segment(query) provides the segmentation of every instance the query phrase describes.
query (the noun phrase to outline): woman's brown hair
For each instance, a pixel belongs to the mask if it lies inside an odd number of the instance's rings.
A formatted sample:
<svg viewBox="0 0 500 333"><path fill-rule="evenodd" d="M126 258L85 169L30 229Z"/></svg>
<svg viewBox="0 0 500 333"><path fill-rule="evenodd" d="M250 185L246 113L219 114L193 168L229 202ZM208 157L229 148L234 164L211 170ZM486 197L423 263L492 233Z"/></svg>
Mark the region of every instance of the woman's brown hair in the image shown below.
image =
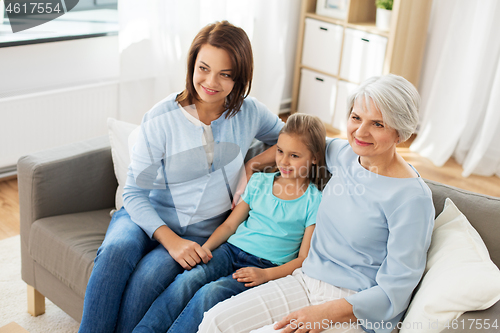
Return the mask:
<svg viewBox="0 0 500 333"><path fill-rule="evenodd" d="M210 24L201 29L193 41L188 54L186 84L185 90L177 96L176 101L181 102L188 100L189 104L193 104L195 100L200 100L193 84L193 75L198 54L202 46L206 44L225 50L229 55L232 65L232 70L231 75L234 82L234 87L226 99L225 107L224 111L229 110L225 118L230 118L239 112L244 99L250 92L253 73L253 57L251 45L247 35L244 30L231 24L227 21L223 21Z"/></svg>
<svg viewBox="0 0 500 333"><path fill-rule="evenodd" d="M288 118L280 133L281 134L298 135L316 160L316 164L311 167L308 177L310 181L316 185L322 191L331 176L327 170L325 159L326 141L326 129L322 122L318 117L302 113L295 113Z"/></svg>

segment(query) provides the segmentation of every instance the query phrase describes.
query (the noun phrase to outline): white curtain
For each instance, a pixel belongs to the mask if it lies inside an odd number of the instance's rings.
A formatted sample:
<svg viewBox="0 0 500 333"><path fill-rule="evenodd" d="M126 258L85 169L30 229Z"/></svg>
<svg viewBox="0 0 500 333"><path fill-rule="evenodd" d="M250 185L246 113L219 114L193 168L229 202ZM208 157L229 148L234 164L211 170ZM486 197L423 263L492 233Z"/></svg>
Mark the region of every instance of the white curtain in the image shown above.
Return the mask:
<svg viewBox="0 0 500 333"><path fill-rule="evenodd" d="M278 113L282 100L291 97L291 81L294 73L286 68L293 68L294 53L290 54L289 50L295 51L295 39L289 36L296 36L300 5L300 0L158 0L119 0L118 6L120 21L119 43L120 47L120 120L139 123L144 113L156 103L171 93L183 90L185 86L187 52L194 37L203 26L216 21L227 20L245 30L251 40L254 54L254 76L250 95L255 97L265 104L272 112Z"/></svg>
<svg viewBox="0 0 500 333"><path fill-rule="evenodd" d="M467 178L471 173L487 176L495 175L500 176L500 39L498 35L500 31L500 1L496 0L471 1L467 0L434 0L430 22L428 39L420 88L422 99L422 122L416 139L410 149L428 158L437 166L441 166L452 156L464 167L463 176Z"/></svg>

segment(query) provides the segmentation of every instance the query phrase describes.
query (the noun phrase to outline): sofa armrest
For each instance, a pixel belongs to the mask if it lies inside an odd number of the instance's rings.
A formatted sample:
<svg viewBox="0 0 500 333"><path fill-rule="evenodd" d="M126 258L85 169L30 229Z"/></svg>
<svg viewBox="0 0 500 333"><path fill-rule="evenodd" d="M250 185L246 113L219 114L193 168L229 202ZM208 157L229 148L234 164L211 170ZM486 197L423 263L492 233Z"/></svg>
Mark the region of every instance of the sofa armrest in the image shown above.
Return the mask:
<svg viewBox="0 0 500 333"><path fill-rule="evenodd" d="M475 332L488 333L496 333L500 331L500 302L485 310L466 312L455 321L455 328L451 327L453 323L450 323L450 327L444 329L442 332L469 333ZM489 328L484 328L488 325L489 323ZM491 326L495 324L495 327Z"/></svg>
<svg viewBox="0 0 500 333"><path fill-rule="evenodd" d="M103 209L114 206L114 202L117 183L113 167L109 139L105 136L67 145L21 157L18 162L18 176L21 230L21 236L28 235L33 222L44 217Z"/></svg>

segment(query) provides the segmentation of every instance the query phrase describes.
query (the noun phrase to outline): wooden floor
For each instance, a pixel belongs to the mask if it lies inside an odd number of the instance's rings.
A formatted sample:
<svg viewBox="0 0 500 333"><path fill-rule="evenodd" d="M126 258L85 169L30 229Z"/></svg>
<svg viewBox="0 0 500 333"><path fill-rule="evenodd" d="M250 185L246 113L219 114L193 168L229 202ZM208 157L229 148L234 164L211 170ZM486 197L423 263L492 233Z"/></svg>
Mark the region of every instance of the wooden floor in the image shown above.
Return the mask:
<svg viewBox="0 0 500 333"><path fill-rule="evenodd" d="M18 235L19 233L19 204L18 193L17 178L1 181L0 182L0 240Z"/></svg>
<svg viewBox="0 0 500 333"><path fill-rule="evenodd" d="M423 178L429 179L460 188L493 196L500 197L500 178L495 176L491 177L485 177L473 175L467 178L461 176L462 170L461 166L455 161L451 159L441 168L436 167L428 160L412 152L408 149L409 143L405 143L398 147L398 152L410 163L417 169ZM19 205L17 180L16 178L0 181L0 240L14 236L19 235ZM339 136L329 132L328 136Z"/></svg>

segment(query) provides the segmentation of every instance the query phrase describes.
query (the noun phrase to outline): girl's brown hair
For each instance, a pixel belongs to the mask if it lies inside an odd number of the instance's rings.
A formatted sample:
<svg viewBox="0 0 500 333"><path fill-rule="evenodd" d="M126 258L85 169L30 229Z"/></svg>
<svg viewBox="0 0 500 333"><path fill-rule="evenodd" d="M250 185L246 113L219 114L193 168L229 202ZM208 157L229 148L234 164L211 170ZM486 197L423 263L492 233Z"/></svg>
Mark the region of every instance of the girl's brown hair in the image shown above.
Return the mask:
<svg viewBox="0 0 500 333"><path fill-rule="evenodd" d="M318 117L301 113L295 113L288 118L280 133L281 134L298 135L316 160L317 163L311 167L308 177L310 181L316 185L319 190L323 190L330 177L329 171L328 173L325 160L326 138L326 129L322 122Z"/></svg>
<svg viewBox="0 0 500 333"><path fill-rule="evenodd" d="M189 50L187 64L186 87L184 91L176 97L176 102L188 101L192 105L195 99L199 101L199 97L193 85L193 75L198 54L202 46L206 44L225 50L229 54L232 65L232 70L231 75L234 82L234 86L231 92L226 98L226 102L224 111L229 110L225 118L230 118L239 112L244 99L247 97L250 91L253 73L253 57L251 44L244 30L231 24L227 21L223 21L210 24L201 29L193 41Z"/></svg>

